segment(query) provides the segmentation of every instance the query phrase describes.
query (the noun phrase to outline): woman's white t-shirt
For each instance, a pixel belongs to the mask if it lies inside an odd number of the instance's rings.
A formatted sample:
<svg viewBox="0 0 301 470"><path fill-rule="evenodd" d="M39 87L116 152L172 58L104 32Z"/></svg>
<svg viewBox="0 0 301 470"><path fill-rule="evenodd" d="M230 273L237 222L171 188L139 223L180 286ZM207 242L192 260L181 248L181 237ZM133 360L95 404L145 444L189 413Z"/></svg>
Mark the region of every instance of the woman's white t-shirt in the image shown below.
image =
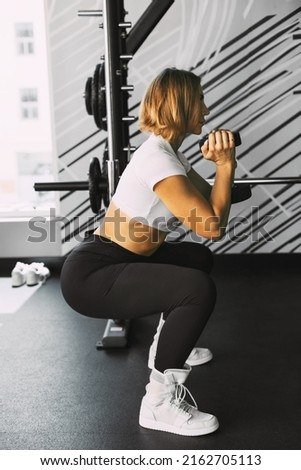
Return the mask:
<svg viewBox="0 0 301 470"><path fill-rule="evenodd" d="M186 176L192 167L184 155L180 152L175 153L168 141L159 136L152 134L136 151L121 176L112 200L119 209L128 216L135 219L144 224L158 229L162 231L172 231L179 223L175 217L158 197L153 189L156 184L167 177L177 175Z"/></svg>

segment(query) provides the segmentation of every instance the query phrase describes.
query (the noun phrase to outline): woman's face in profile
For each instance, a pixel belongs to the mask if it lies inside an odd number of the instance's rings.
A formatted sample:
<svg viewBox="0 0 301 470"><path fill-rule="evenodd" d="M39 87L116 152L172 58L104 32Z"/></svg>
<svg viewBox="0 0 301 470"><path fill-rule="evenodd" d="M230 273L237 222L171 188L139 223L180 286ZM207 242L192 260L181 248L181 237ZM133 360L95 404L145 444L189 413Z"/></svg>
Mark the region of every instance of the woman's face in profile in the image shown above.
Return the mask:
<svg viewBox="0 0 301 470"><path fill-rule="evenodd" d="M194 111L190 121L187 129L188 133L197 135L201 134L203 125L205 124L205 116L209 114L209 111L206 105L204 100L204 96L202 88L200 86L200 89L199 100L196 101Z"/></svg>

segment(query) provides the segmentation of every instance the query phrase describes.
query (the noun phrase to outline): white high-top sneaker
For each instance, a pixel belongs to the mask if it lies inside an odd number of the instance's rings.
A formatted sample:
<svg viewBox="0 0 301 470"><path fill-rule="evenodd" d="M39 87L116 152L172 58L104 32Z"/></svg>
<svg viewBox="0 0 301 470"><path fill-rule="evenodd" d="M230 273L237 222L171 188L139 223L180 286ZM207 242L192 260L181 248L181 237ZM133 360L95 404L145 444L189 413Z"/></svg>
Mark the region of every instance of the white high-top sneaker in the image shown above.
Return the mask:
<svg viewBox="0 0 301 470"><path fill-rule="evenodd" d="M167 369L162 373L153 368L150 377L150 381L146 387L146 395L143 397L140 410L139 423L142 427L155 430L163 431L186 436L196 436L208 434L217 430L219 426L217 418L210 414L199 411L195 402L191 394L184 384L192 368L185 363L184 369ZM187 392L192 398L194 405L191 405L184 400Z"/></svg>
<svg viewBox="0 0 301 470"><path fill-rule="evenodd" d="M186 360L186 363L191 366L195 366L203 364L209 362L213 357L212 353L208 348L203 348L195 347L192 351L189 356ZM157 329L156 333L153 339L153 342L151 346L149 351L148 366L150 369L154 369L154 363L156 355L157 347L159 336L165 322L163 318L163 314L161 314L160 320Z"/></svg>

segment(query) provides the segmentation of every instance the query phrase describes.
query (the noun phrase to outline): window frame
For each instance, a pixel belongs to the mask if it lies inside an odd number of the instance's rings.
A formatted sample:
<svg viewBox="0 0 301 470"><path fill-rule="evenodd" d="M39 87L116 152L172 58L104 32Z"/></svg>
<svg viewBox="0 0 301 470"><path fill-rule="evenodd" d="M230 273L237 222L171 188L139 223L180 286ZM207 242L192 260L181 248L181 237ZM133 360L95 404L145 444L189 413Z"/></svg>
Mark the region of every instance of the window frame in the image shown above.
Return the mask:
<svg viewBox="0 0 301 470"><path fill-rule="evenodd" d="M25 22L23 23L19 22L15 24L15 32L16 40L17 54L21 56L26 55L32 55L35 53L34 40L34 26L32 22ZM28 30L29 34L21 34L27 32ZM27 30L26 26L29 27ZM23 30L21 29L23 25Z"/></svg>

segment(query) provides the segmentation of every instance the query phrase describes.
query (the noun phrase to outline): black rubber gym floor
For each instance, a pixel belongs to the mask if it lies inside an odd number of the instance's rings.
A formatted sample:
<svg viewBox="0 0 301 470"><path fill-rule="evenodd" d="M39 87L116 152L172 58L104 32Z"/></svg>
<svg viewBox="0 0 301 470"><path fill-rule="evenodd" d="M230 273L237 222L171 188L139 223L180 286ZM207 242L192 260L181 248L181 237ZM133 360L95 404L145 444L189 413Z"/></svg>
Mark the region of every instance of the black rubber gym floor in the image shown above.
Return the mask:
<svg viewBox="0 0 301 470"><path fill-rule="evenodd" d="M213 276L217 284L219 296L215 311L198 345L212 348L214 358L212 362L193 369L187 384L201 410L214 413L220 421L220 428L216 433L201 437L185 437L144 429L138 426L139 407L148 378L147 359L148 351L160 314L131 322L130 347L120 350L96 351L95 344L100 338L106 322L83 317L71 310L64 302L59 287L59 270L14 314L0 314L2 403L3 417L1 428L1 449L181 449L300 449L301 437L301 361L300 254L287 255L217 255ZM9 276L8 261L2 276Z"/></svg>

